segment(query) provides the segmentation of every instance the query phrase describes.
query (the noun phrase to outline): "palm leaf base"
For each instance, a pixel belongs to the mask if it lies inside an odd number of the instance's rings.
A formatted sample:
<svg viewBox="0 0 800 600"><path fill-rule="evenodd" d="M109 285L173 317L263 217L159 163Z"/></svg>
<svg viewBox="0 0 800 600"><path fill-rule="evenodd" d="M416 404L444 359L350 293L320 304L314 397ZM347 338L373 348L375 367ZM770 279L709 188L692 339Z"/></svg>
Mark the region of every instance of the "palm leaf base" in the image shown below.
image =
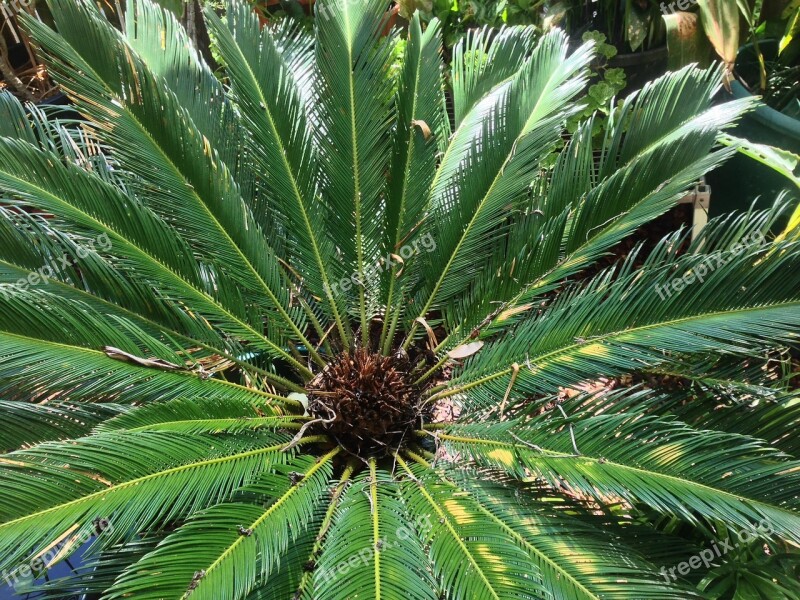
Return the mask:
<svg viewBox="0 0 800 600"><path fill-rule="evenodd" d="M422 400L426 386L415 384L410 361L405 351L399 350L391 356L370 353L367 349L360 349L344 353L334 360L307 385L310 413L315 417L309 427L314 433L331 435L344 448L353 454L364 457L396 451L405 442L413 438L413 430L420 428L425 421L429 421L430 409Z"/></svg>

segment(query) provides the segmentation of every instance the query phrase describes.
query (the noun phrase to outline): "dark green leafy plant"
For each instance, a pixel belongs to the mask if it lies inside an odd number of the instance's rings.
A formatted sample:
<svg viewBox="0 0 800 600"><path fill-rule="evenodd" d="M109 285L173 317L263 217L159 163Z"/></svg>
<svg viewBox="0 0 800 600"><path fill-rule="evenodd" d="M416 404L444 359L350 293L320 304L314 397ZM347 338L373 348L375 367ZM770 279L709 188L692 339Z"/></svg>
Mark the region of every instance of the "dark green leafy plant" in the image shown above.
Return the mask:
<svg viewBox="0 0 800 600"><path fill-rule="evenodd" d="M585 32L582 38L584 42L591 41L595 42L596 60L592 67L592 72L586 98L585 106L581 112L572 116L568 121L567 130L573 133L585 119L599 113L594 122L594 134L597 135L603 130L604 120L601 115L607 115L609 111L613 110L613 98L626 87L626 76L623 68L608 68L608 61L617 54L617 48L605 42L607 37L599 31Z"/></svg>
<svg viewBox="0 0 800 600"><path fill-rule="evenodd" d="M227 77L223 85L197 55L171 14L144 0L130 1L124 34L112 28L90 1L52 0L57 32L30 19L26 23L51 71L87 121L61 124L0 95L0 391L0 442L9 452L0 457L0 571L12 576L35 559L47 567L94 539L73 575L42 585L48 597L156 598L679 599L693 598L708 568L666 578L662 569L685 561L721 535L767 522L763 540L786 555L799 540L797 406L771 366L800 326L800 277L797 242L754 243L778 213L748 215L708 227L689 253L678 254L682 233L666 239L635 270L636 252L614 270L589 271L615 244L673 206L688 186L735 151L717 147L717 135L749 106L749 101L712 105L720 73L687 68L647 86L610 114L601 151L592 152L592 117L579 127L551 170L540 166L562 139L566 121L580 110L591 46L569 53L566 37L556 31L536 41L530 27L469 33L452 55L453 113L446 112L439 26L412 18L400 71L394 71L396 35L382 36L384 3L319 1L313 37L287 24L262 31L249 5L237 2L206 19ZM606 378L656 369L676 374L697 392L643 388L565 398L561 393Z"/></svg>
<svg viewBox="0 0 800 600"><path fill-rule="evenodd" d="M424 23L436 18L441 25L443 41L446 49L452 48L468 31L484 27L499 27L507 25L540 25L543 0L397 0L399 16L409 20L416 10Z"/></svg>
<svg viewBox="0 0 800 600"><path fill-rule="evenodd" d="M581 35L588 30L599 30L606 35L610 43L623 53L628 53L652 49L664 43L665 35L665 28L661 18L664 10L664 3L654 0L546 0L545 5L545 25L562 27L576 37Z"/></svg>
<svg viewBox="0 0 800 600"><path fill-rule="evenodd" d="M698 0L698 14L678 12L665 18L668 27L672 69L690 63L707 63L712 47L718 58L724 61L730 72L730 77L736 77L747 89L762 96L767 105L794 118L800 115L800 85L798 81L800 74L800 39L797 35L800 30L800 2L793 0L764 1L760 0L741 0L735 3L718 0Z"/></svg>

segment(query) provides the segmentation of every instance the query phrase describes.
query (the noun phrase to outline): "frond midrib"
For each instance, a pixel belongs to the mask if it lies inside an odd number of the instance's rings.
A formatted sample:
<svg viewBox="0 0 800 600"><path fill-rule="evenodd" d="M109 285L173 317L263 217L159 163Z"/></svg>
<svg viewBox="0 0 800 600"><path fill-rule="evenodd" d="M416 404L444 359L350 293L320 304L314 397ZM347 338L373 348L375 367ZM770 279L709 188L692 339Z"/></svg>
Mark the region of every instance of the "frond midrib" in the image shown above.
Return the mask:
<svg viewBox="0 0 800 600"><path fill-rule="evenodd" d="M201 419L188 419L157 422L130 428L121 428L111 430L113 431L124 431L132 433L147 431L154 431L163 428L167 430L172 426L193 423L202 423L208 425L216 424L221 425L228 425L246 423L249 425L263 425L268 426L273 423L282 428L299 428L300 424L291 421L304 420L308 420L312 417L295 416L291 415L274 415L276 416L254 417L239 417L223 418Z"/></svg>
<svg viewBox="0 0 800 600"><path fill-rule="evenodd" d="M480 511L494 521L504 530L520 543L545 562L573 585L586 595L589 600L603 600L602 597L589 590L586 586L542 551L513 529L486 508L477 496L470 494L475 501L476 505ZM462 489L446 478L441 474L439 479L448 485L457 489ZM417 461L430 469L430 463Z"/></svg>
<svg viewBox="0 0 800 600"><path fill-rule="evenodd" d="M270 129L277 144L284 169L291 183L293 195L296 199L303 218L303 222L312 245L313 253L323 281L323 288L328 298L338 328L344 342L348 339L343 325L343 321L335 301L331 294L328 276L315 234L310 221L304 200L299 188L295 174L291 167L283 140L279 134L272 114L271 105L267 101L249 62L241 51L238 43L234 44L242 62L246 67L253 88L257 90L261 103L265 107L264 112L267 118Z"/></svg>
<svg viewBox="0 0 800 600"><path fill-rule="evenodd" d="M419 316L424 318L434 301L454 261L485 205L486 200L490 197L496 186L503 176L506 167L516 154L517 142L527 134L530 125L538 115L538 110L545 95L550 91L554 81L560 73L556 69L548 79L542 90L523 127L521 127L519 135L515 137L508 153L493 179L488 189L482 196L469 222L463 232L435 284ZM417 321L415 320L404 344L404 348L408 348L413 340L413 335L417 327Z"/></svg>
<svg viewBox="0 0 800 600"><path fill-rule="evenodd" d="M128 107L127 101L119 99L117 95L104 79L83 59L83 66L90 71L95 80L101 82L107 92L125 112L138 129L149 141L179 180L189 184L184 186L197 201L207 216L226 240L267 294L272 303L286 323L299 338L305 342L310 351L314 350L312 346L285 310L275 294L255 268L252 263L230 236L228 232L210 210L208 206L195 189L187 180L173 160L169 157L137 117L132 113ZM286 358L308 377L314 375L305 366L295 360L291 355L284 353ZM126 52L131 51L126 43L122 45ZM69 45L75 53L82 58L82 54ZM137 53L137 58L141 59Z"/></svg>
<svg viewBox="0 0 800 600"><path fill-rule="evenodd" d="M585 345L595 344L616 337L643 332L658 328L666 328L690 322L726 316L738 315L757 311L770 310L795 306L800 308L800 300L792 300L730 310L709 312L640 326L623 330L610 332L594 336L585 343L574 343L557 349L534 358L538 361L546 361L559 355L568 353ZM483 384L513 372L513 367L508 367L469 383L446 390L435 395L436 400L454 395Z"/></svg>
<svg viewBox="0 0 800 600"><path fill-rule="evenodd" d="M416 481L417 487L428 503L432 507L448 530L452 538L461 550L462 553L483 582L487 589L495 600L502 600L482 570L458 533L454 528L449 518L441 509L436 501L425 488L422 482L417 479L408 465L398 453L393 456L411 478Z"/></svg>
<svg viewBox="0 0 800 600"><path fill-rule="evenodd" d="M323 547L323 544L332 521L336 510L339 505L339 499L342 493L350 481L352 475L356 468L355 459L351 457L341 476L331 496L331 500L318 530L312 550L309 557L309 561L315 561ZM296 597L301 599L305 587L312 578L312 571L305 571L297 587Z"/></svg>
<svg viewBox="0 0 800 600"><path fill-rule="evenodd" d="M195 287L146 250L126 237L116 229L84 211L74 206L67 201L37 185L19 178L7 171L3 171L6 177L15 181L18 185L50 198L53 202L79 212L97 227L113 236L120 243L146 262L157 266L159 270L169 279L179 282L178 287L190 291L196 297L200 297L201 301L214 307L223 315L246 330L252 332L256 338L265 343L275 352L293 364L297 363L302 370L308 370L292 356L262 334L260 334L250 325L237 317L205 292ZM106 182L101 182L104 186ZM299 387L296 391L301 391Z"/></svg>
<svg viewBox="0 0 800 600"><path fill-rule="evenodd" d="M34 518L40 518L44 515L89 501L110 493L136 485L149 480L165 477L194 468L201 468L209 465L223 463L282 450L287 444L275 445L232 455L214 458L178 466L130 480L64 503L47 508L0 524L0 531L7 527L27 521ZM302 439L299 443L311 443L325 440L325 436L310 436Z"/></svg>
<svg viewBox="0 0 800 600"><path fill-rule="evenodd" d="M337 446L322 457L310 467L303 476L302 480L292 486L273 503L254 521L246 528L250 530L254 531L276 510L285 503L299 490L303 488L311 477L342 450ZM222 552L204 571L204 577L209 574L223 562L247 537L240 535L227 547ZM188 597L191 592L187 592L182 598ZM324 438L326 436L315 436ZM309 438L302 438L305 440Z"/></svg>
<svg viewBox="0 0 800 600"><path fill-rule="evenodd" d="M607 465L649 477L665 479L688 486L702 489L714 495L721 495L745 504L769 509L771 511L778 511L796 520L800 519L800 515L793 511L782 507L773 505L763 500L750 498L740 494L713 487L706 484L653 470L648 470L630 465L621 464L603 457L597 458L583 454L578 455L559 453L561 455L550 457L556 459L581 460L604 466ZM457 443L471 443L466 440L482 444L511 448L515 450L521 450L520 445L498 440L491 440L483 438L476 438L460 437L453 441ZM536 460L535 451L528 449L532 460ZM447 440L450 436L440 433L437 437ZM547 453L554 453L558 452L542 448Z"/></svg>
<svg viewBox="0 0 800 600"><path fill-rule="evenodd" d="M357 131L353 63L352 33L350 20L349 2L344 2L343 7L344 20L346 25L348 64L348 81L350 112L349 118L350 122L352 151L353 155L354 210L355 222L355 238L357 257L357 268L360 281L364 281L364 253L361 226L362 215L361 198L361 180L359 166L358 139ZM366 301L366 293L363 285L359 285L359 309L361 321L362 337L362 343L366 346L369 340L369 329L367 320Z"/></svg>
<svg viewBox="0 0 800 600"><path fill-rule="evenodd" d="M415 137L412 124L409 137L409 148L405 158L405 163L403 171L403 179L400 196L401 202L398 208L397 227L394 237L394 247L390 250L395 250L402 237L401 227L406 207L406 193L408 188L410 169L413 153L416 146L414 142ZM390 319L395 287L396 276L394 276L395 268L393 264L390 278L383 324L381 328L381 339L380 346L383 353L388 354L389 347L396 322L399 317L399 309L395 311L395 315ZM418 60L414 82L414 87L412 98L411 116L413 120L416 115L419 82L421 78L421 63L424 47L423 40L420 38L420 48L417 56Z"/></svg>
<svg viewBox="0 0 800 600"><path fill-rule="evenodd" d="M369 491L372 509L371 520L371 525L373 534L374 564L375 600L381 600L381 568L379 543L380 539L379 516L379 506L377 490L378 484L376 462L374 458L369 460L370 482L370 489Z"/></svg>

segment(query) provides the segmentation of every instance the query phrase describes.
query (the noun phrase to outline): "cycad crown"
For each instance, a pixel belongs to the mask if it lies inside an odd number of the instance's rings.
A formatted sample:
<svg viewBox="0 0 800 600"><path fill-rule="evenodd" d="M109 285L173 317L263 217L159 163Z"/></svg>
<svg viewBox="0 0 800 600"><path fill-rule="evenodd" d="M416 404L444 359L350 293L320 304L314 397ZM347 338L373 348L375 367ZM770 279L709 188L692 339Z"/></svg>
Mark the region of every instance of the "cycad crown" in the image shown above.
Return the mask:
<svg viewBox="0 0 800 600"><path fill-rule="evenodd" d="M383 35L384 2L317 0L314 35L287 23L261 28L248 3L237 1L205 17L224 70L220 78L204 63L173 16L148 0L130 0L121 33L87 0L50 0L56 30L28 18L26 24L51 72L86 120L63 122L2 94L0 124L0 439L8 453L0 458L0 569L20 592L19 567L44 556L46 565L66 559L87 536L95 540L73 575L41 584L51 599L82 593L101 598L176 599L675 599L725 595L745 572L758 579L760 598L793 597L791 548L799 544L797 406L773 367L800 324L800 274L796 241L750 243L771 228L782 207L710 224L687 251L680 231L640 257L637 250L613 269L586 274L620 241L673 206L690 185L736 150L716 148L717 135L750 106L746 100L712 105L720 72L687 68L651 83L610 112L598 149L590 119L563 145L565 119L579 112L592 47L571 51L562 32L536 37L532 28L470 31L443 65L440 25L413 16L406 32ZM721 537L766 523L737 564L676 574L673 568ZM647 386L566 397L563 390L630 373L680 378L676 390ZM696 277L666 297L655 290Z"/></svg>

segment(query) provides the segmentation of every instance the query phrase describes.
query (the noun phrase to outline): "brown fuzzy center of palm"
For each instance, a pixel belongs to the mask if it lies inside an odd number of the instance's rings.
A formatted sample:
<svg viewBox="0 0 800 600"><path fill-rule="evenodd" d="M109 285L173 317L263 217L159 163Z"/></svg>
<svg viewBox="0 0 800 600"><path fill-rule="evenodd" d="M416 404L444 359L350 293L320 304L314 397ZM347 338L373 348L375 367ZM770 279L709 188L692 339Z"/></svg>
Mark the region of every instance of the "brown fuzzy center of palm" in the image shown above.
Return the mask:
<svg viewBox="0 0 800 600"><path fill-rule="evenodd" d="M388 356L370 353L361 348L338 357L307 385L310 413L320 421L319 429L336 439L340 445L351 453L363 456L390 453L410 440L414 429L421 426L420 388L414 385L408 371L409 363L404 353Z"/></svg>

